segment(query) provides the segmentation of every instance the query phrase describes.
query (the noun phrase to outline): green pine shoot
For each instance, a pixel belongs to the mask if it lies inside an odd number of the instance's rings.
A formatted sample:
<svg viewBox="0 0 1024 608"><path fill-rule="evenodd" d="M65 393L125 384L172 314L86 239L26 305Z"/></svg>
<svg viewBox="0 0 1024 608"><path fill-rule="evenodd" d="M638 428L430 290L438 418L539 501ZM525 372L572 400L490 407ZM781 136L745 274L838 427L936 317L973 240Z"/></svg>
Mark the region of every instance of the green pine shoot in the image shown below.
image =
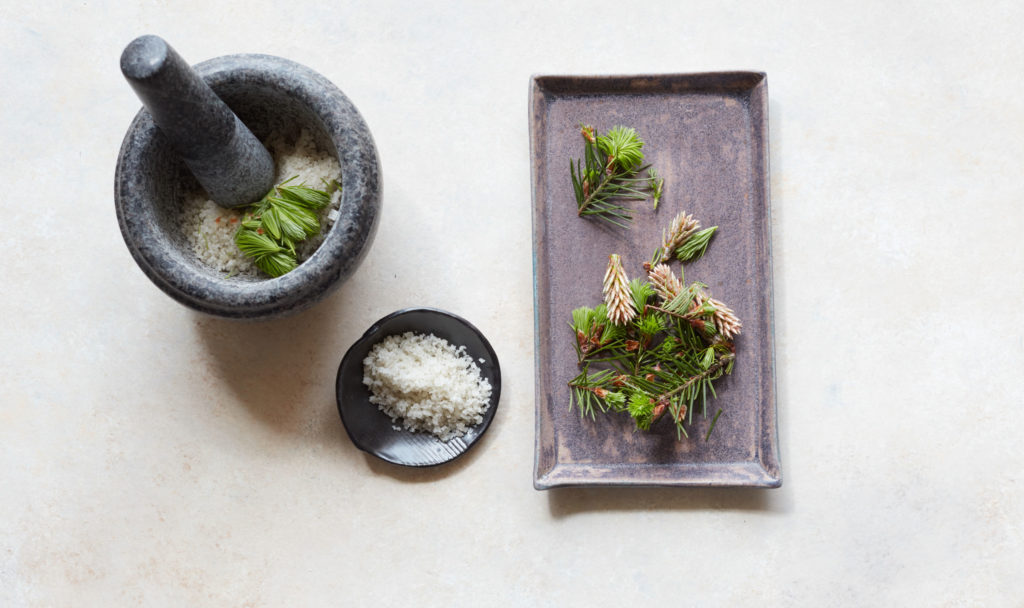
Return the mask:
<svg viewBox="0 0 1024 608"><path fill-rule="evenodd" d="M579 217L592 216L624 228L632 219L633 210L626 201L647 199L652 180L638 175L649 166L642 165L644 157L642 150L644 143L633 128L616 126L603 135L598 135L592 126L581 125L581 133L584 139L584 157L570 162L570 171Z"/></svg>
<svg viewBox="0 0 1024 608"><path fill-rule="evenodd" d="M679 247L675 251L676 256L680 261L685 262L702 257L706 251L711 238L718 228L717 225L695 233L691 236Z"/></svg>
<svg viewBox="0 0 1024 608"><path fill-rule="evenodd" d="M297 265L294 252L281 246L268 236L251 229L242 228L235 235L235 243L243 253L252 258L259 269L272 277L280 276L294 269Z"/></svg>
<svg viewBox="0 0 1024 608"><path fill-rule="evenodd" d="M629 413L637 423L637 427L641 430L648 430L652 421L651 420L655 405L653 399L642 391L637 391L632 393L629 398L628 409Z"/></svg>
<svg viewBox="0 0 1024 608"><path fill-rule="evenodd" d="M300 184L288 185L298 176L294 176L276 186L260 201L249 207L238 231L235 236L236 245L248 256L252 258L259 269L272 277L278 277L297 267L296 246L301 241L319 234L321 229L318 212L330 204L330 193ZM327 185L331 193L341 186L333 180Z"/></svg>
<svg viewBox="0 0 1024 608"><path fill-rule="evenodd" d="M657 210L661 198L663 193L664 179L659 177L658 173L653 167L648 170L648 187L651 192L651 196L653 204L653 209Z"/></svg>
<svg viewBox="0 0 1024 608"><path fill-rule="evenodd" d="M615 126L607 134L596 136L596 147L604 154L609 164L614 163L617 168L623 171L631 171L643 162L644 156L642 150L644 143L633 128L621 126Z"/></svg>

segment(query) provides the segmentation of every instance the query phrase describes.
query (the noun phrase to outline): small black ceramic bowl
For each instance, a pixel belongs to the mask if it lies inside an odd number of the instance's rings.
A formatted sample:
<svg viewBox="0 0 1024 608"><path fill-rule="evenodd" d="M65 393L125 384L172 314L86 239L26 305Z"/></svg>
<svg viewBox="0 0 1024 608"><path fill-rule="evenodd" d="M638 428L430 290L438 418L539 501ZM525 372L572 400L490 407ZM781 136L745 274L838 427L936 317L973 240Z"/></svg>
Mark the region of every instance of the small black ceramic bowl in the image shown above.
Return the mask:
<svg viewBox="0 0 1024 608"><path fill-rule="evenodd" d="M115 208L122 235L136 263L157 286L180 303L203 312L228 318L253 319L276 317L300 311L325 297L355 271L373 241L381 204L380 165L370 130L351 101L329 80L309 68L283 58L264 55L226 55L193 66L215 92L261 140L274 131L296 136L303 127L309 130L321 148L330 152L339 160L343 191L338 220L332 225L319 249L296 269L278 278L266 279L227 278L201 262L188 245L181 215L182 195L195 181L145 109L139 112L125 136L118 158L115 181Z"/></svg>
<svg viewBox="0 0 1024 608"><path fill-rule="evenodd" d="M499 362L491 345L478 329L464 319L446 311L429 308L411 308L397 311L377 321L348 350L342 360L336 380L336 394L340 416L350 438L359 449L392 463L406 466L423 467L438 465L452 460L462 455L484 434L493 419L500 397L501 382ZM444 442L432 434L401 429L401 421L394 422L375 405L369 402L370 392L363 382L364 372L363 361L373 346L387 336L403 334L410 331L421 334L431 334L444 339L456 347L463 346L492 388L489 406L481 423L471 428L463 437Z"/></svg>

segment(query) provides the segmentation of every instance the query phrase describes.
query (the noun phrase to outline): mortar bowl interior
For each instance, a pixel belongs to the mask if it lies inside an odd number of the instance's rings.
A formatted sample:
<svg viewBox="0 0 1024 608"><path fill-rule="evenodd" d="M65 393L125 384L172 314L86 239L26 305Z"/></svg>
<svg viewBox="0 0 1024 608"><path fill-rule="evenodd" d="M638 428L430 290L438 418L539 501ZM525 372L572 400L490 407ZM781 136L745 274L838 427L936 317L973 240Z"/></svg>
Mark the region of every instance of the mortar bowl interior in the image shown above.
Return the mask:
<svg viewBox="0 0 1024 608"><path fill-rule="evenodd" d="M227 55L195 65L195 69L256 136L264 141L273 131L293 140L303 128L311 132L319 148L335 156L341 168L342 195L338 217L315 253L291 272L276 278L228 277L203 263L189 246L182 210L183 196L199 186L183 162L179 159L145 109L139 112L130 126L119 153L115 179L115 207L121 233L135 261L152 282L177 301L199 311L224 317L250 319L277 317L302 310L328 295L355 271L373 241L380 213L381 197L380 167L376 148L367 125L349 99L326 78L304 66L282 58L264 55Z"/></svg>

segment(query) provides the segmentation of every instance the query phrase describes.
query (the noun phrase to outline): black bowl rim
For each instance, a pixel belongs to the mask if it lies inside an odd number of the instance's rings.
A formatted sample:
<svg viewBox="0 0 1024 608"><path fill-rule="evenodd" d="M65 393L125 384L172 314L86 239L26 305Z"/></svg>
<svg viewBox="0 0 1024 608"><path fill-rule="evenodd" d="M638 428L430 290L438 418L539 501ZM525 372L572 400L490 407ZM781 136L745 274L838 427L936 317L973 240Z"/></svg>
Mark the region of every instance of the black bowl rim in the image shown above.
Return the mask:
<svg viewBox="0 0 1024 608"><path fill-rule="evenodd" d="M448 311L431 307L409 307L392 312L373 323L347 350L339 366L335 383L337 408L344 428L351 441L359 450L396 465L417 468L428 468L444 465L460 458L472 448L483 436L489 428L495 416L500 402L501 386L501 375L500 364L496 353L484 334L474 325L464 318ZM495 378L492 387L490 407L479 427L479 432L473 440L467 443L464 450L445 460L433 463L415 464L394 460L365 447L353 435L345 422L345 415L340 390L342 373L350 359L350 355L356 347L364 343L380 332L383 324L392 319L418 312L433 313L448 317L465 326L480 338L488 357L493 363Z"/></svg>

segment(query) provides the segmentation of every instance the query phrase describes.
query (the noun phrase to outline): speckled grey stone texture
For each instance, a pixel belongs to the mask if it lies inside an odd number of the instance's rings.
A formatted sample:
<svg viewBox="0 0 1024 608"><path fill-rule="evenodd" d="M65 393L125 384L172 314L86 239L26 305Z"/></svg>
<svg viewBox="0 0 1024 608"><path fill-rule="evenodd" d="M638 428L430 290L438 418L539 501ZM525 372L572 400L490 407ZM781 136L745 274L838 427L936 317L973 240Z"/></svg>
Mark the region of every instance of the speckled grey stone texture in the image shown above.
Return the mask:
<svg viewBox="0 0 1024 608"><path fill-rule="evenodd" d="M213 201L225 207L244 206L258 200L273 187L275 174L274 162L269 152L256 137L169 44L158 36L148 35L135 39L123 51L120 64L123 74L173 148L182 158Z"/></svg>
<svg viewBox="0 0 1024 608"><path fill-rule="evenodd" d="M196 71L261 140L274 130L296 134L304 127L313 132L320 146L336 156L341 167L343 192L338 218L313 256L286 275L271 279L226 278L200 261L191 250L184 232L181 210L183 196L196 182L147 111L140 111L130 126L120 149L115 176L115 207L120 229L130 252L145 274L160 288L180 302L196 310L225 317L253 319L279 316L300 310L325 297L356 269L373 240L381 204L381 174L376 148L367 125L349 99L325 77L293 61L266 55L229 55L195 65Z"/></svg>

